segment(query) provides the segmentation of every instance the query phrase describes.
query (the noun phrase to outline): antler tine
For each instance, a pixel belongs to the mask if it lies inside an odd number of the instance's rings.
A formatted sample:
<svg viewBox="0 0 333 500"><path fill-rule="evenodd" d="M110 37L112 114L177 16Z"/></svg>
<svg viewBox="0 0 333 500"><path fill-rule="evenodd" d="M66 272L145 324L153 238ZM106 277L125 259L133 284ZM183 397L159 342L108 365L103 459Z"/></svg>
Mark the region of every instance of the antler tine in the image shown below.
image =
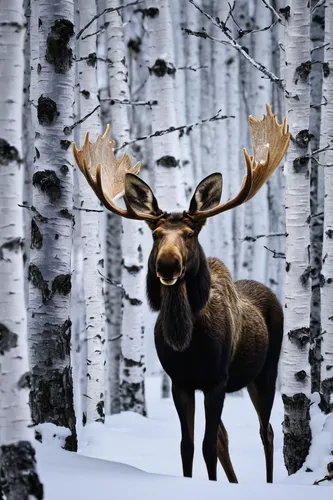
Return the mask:
<svg viewBox="0 0 333 500"><path fill-rule="evenodd" d="M72 143L74 156L78 166L96 195L106 208L114 213L126 218L144 220L156 220L155 216L150 214L137 212L127 205L126 210L120 207L113 201L117 198L124 195L125 191L125 177L127 173L137 174L140 170L141 164L139 161L133 168L131 159L126 152L120 159L117 159L113 151L115 143L109 134L111 125L107 125L103 135L98 135L94 143L89 141L89 132L86 133L81 150L76 146L75 142Z"/></svg>
<svg viewBox="0 0 333 500"><path fill-rule="evenodd" d="M259 190L276 169L286 152L289 144L290 136L285 117L280 125L277 117L272 111L270 105L266 104L266 114L261 121L253 115L249 116L249 123L252 140L254 154L250 156L244 147L244 155L246 164L247 172L243 179L239 193L233 198L222 204L209 210L199 211L191 215L192 218L199 219L207 218L218 214L236 207L253 198Z"/></svg>

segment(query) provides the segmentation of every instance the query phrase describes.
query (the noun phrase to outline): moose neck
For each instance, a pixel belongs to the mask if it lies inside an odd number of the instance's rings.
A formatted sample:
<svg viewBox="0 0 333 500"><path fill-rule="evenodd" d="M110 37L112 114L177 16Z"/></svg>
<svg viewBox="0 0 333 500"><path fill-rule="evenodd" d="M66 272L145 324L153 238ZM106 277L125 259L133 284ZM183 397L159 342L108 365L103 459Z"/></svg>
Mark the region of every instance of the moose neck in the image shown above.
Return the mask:
<svg viewBox="0 0 333 500"><path fill-rule="evenodd" d="M148 299L152 308L160 311L160 318L164 337L166 342L176 351L183 351L189 347L192 338L193 324L195 317L206 304L209 297L211 277L207 261L201 246L199 244L197 257L194 262L186 273L183 279L172 286L162 286L154 270L153 256L151 255L149 260L147 280L147 291Z"/></svg>

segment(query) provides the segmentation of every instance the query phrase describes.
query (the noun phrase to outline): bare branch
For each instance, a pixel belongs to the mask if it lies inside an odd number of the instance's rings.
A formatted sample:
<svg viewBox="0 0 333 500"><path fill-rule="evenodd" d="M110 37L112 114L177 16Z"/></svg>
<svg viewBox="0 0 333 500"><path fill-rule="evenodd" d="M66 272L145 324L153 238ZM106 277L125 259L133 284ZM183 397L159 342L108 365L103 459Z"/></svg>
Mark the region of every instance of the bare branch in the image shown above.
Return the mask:
<svg viewBox="0 0 333 500"><path fill-rule="evenodd" d="M244 236L246 237L242 239L238 239L242 242L247 241L254 242L261 238L265 238L280 237L286 237L287 235L287 233L272 233L268 234L262 234L254 236Z"/></svg>
<svg viewBox="0 0 333 500"><path fill-rule="evenodd" d="M331 45L330 44L329 42L322 44L315 47L311 49L310 53L312 54L314 51L319 50L326 47L327 46Z"/></svg>
<svg viewBox="0 0 333 500"><path fill-rule="evenodd" d="M119 288L123 289L123 285L110 279L106 277L98 270L99 275L101 276L103 280L112 285Z"/></svg>
<svg viewBox="0 0 333 500"><path fill-rule="evenodd" d="M172 126L167 129L155 131L154 133L131 140L124 143L114 150L115 153L120 150L125 148L126 146L131 145L137 142L149 139L154 137L161 136L177 131L182 132L187 134L195 127L200 126L208 122L212 122L229 118L236 118L232 115L229 116L225 115L220 115L221 111L220 109L215 115L209 118L201 120L201 121L190 124L174 127Z"/></svg>
<svg viewBox="0 0 333 500"><path fill-rule="evenodd" d="M90 212L99 213L103 213L104 211L105 210L92 209L86 208L82 208L74 206L73 205L73 209L79 211Z"/></svg>
<svg viewBox="0 0 333 500"><path fill-rule="evenodd" d="M95 15L78 33L75 39L79 39L84 31L89 28L94 21L105 14L106 13L108 13L121 10L127 7L135 5L142 3L142 0L136 0L136 1L120 6L113 8L108 8L104 9L101 13Z"/></svg>
<svg viewBox="0 0 333 500"><path fill-rule="evenodd" d="M285 259L286 257L285 253L279 252L277 252L274 248L274 250L267 248L269 247L264 246L264 248L273 254L273 258L278 258Z"/></svg>
<svg viewBox="0 0 333 500"><path fill-rule="evenodd" d="M177 70L190 70L195 72L201 69L206 69L210 66L200 66L196 67L192 66L184 66L182 67L178 67Z"/></svg>
<svg viewBox="0 0 333 500"><path fill-rule="evenodd" d="M155 100L151 101L130 101L127 99L123 99L123 100L115 98L104 98L99 100L101 101L99 102L110 102L110 105L119 104L135 106L154 106L158 104L158 101Z"/></svg>
<svg viewBox="0 0 333 500"><path fill-rule="evenodd" d="M278 23L279 21L282 25L283 24L282 19L278 12L274 9L274 7L269 4L266 0L262 0L262 1L266 7L267 8L277 17Z"/></svg>
<svg viewBox="0 0 333 500"><path fill-rule="evenodd" d="M185 29L187 33L204 38L208 38L219 43L229 44L232 46L247 60L257 69L261 72L274 83L278 86L277 87L285 93L286 97L292 97L289 92L285 89L285 85L283 84L283 80L271 72L263 65L251 57L242 46L237 43L230 34L228 29L223 21L221 21L217 18L216 20L197 5L194 0L189 0L189 2L195 6L199 11L224 33L228 40L228 41L221 40L216 38L209 35L205 32L192 32L191 30Z"/></svg>
<svg viewBox="0 0 333 500"><path fill-rule="evenodd" d="M327 0L318 0L317 4L313 7L311 13L314 13L316 9L322 6L323 5L325 5L326 1Z"/></svg>
<svg viewBox="0 0 333 500"><path fill-rule="evenodd" d="M75 122L70 126L68 126L64 127L63 131L65 135L70 135L73 129L78 125L82 123L89 117L94 113L100 108L100 105L97 105L92 111L79 120Z"/></svg>

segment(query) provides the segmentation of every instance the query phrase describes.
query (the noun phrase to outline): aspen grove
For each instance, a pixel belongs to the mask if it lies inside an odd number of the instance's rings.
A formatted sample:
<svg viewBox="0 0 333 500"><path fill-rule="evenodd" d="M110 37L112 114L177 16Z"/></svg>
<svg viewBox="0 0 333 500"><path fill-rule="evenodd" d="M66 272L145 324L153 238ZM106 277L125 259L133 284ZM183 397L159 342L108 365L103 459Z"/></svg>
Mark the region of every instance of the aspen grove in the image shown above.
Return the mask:
<svg viewBox="0 0 333 500"><path fill-rule="evenodd" d="M0 379L0 500L29 500L104 497L106 488L117 498L156 498L227 495L231 498L293 495L304 500L313 495L310 485L317 484L316 495L326 497L333 480L333 0L33 0L0 0ZM253 489L225 489L227 478ZM276 483L273 490L257 489L265 480ZM175 482L171 475L193 477L192 481ZM196 475L207 479L220 483L196 482ZM290 489L295 485L309 485L304 491ZM199 435L194 435L194 408Z"/></svg>

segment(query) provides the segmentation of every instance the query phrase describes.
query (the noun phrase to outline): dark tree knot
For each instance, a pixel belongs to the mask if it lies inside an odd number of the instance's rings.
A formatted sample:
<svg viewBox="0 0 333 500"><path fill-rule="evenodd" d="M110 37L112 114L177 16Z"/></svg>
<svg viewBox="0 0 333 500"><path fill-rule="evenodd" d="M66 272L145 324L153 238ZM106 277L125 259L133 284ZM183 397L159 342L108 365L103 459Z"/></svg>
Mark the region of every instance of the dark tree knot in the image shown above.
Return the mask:
<svg viewBox="0 0 333 500"><path fill-rule="evenodd" d="M71 67L73 63L73 53L72 48L68 47L70 39L74 34L74 27L72 23L65 19L57 19L51 29L51 30L47 38L47 44L45 57L48 63L53 65L56 73L62 74L67 72Z"/></svg>

